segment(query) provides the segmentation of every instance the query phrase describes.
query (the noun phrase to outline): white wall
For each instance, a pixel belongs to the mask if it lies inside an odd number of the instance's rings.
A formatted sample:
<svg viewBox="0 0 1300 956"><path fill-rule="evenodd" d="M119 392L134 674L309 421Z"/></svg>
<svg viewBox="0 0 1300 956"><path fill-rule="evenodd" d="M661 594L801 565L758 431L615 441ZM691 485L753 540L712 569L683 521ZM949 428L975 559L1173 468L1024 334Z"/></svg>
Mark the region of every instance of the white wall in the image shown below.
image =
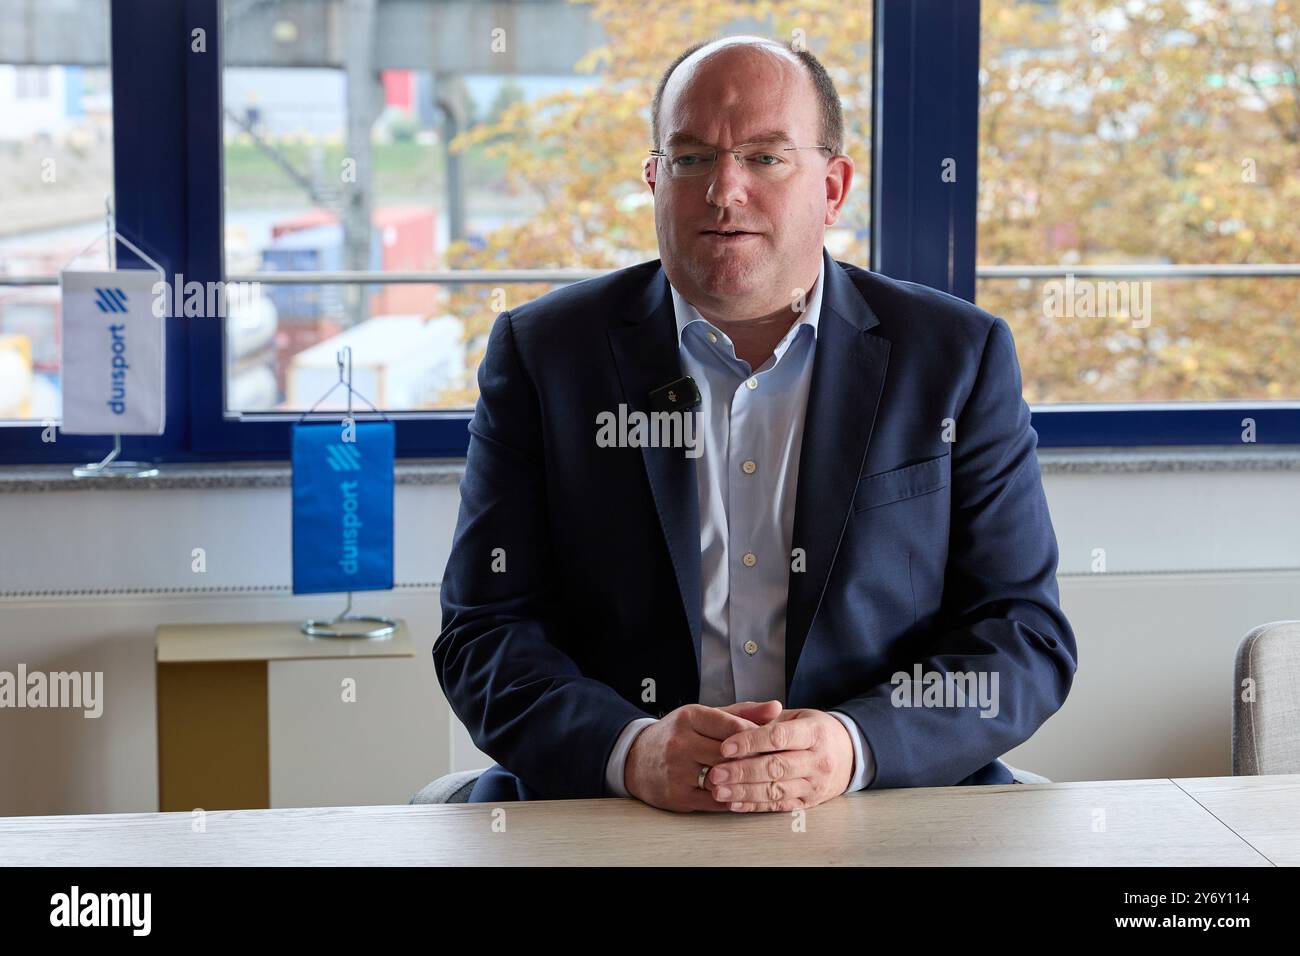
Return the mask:
<svg viewBox="0 0 1300 956"><path fill-rule="evenodd" d="M217 490L58 491L38 494L0 493L0 669L104 671L105 710L99 719L85 719L79 711L0 709L0 815L157 810L154 631L158 624L215 621L297 620L331 616L342 608L342 597L291 595L289 488L241 488ZM455 485L396 487L396 590L356 594L353 610L404 618L417 650L413 659L272 663L269 672L272 806L313 806L403 803L425 782L449 770L485 764L447 707L434 673L430 650L441 626L436 582L445 566L458 499ZM339 683L345 676L357 679L357 702L342 703ZM194 573L192 549L205 549L206 572Z"/></svg>
<svg viewBox="0 0 1300 956"><path fill-rule="evenodd" d="M293 620L339 610L336 596L291 596L288 488L86 491L0 494L0 670L104 670L106 710L98 721L68 711L0 711L0 814L149 811L157 807L153 630L158 624L192 621ZM1265 621L1300 617L1300 471L1049 475L1045 482L1061 546L1063 603L1080 639L1080 672L1066 706L1008 760L1056 779L1093 779L1227 773L1233 650L1248 628ZM441 624L436 585L445 564L458 503L455 484L400 485L396 493L396 590L357 595L357 609L406 618L418 651L414 660L273 663L269 674L273 806L399 804L434 775L485 763L447 708L434 675L430 651ZM358 679L358 702L342 704L338 686L345 675ZM1105 548L1107 573L1090 572L1095 548ZM206 573L193 572L191 552L206 549Z"/></svg>

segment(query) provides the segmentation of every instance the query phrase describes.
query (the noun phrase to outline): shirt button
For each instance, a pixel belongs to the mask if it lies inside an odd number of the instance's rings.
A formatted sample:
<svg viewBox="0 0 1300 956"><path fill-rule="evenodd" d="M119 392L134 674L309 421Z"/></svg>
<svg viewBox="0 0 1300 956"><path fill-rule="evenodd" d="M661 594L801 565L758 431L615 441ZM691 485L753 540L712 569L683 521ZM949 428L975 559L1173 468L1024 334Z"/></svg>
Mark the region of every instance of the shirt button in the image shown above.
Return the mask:
<svg viewBox="0 0 1300 956"><path fill-rule="evenodd" d="M752 640L746 642L743 646L746 653L751 656L755 655L758 650L758 645Z"/></svg>
<svg viewBox="0 0 1300 956"><path fill-rule="evenodd" d="M742 562L747 567L752 567L756 565L757 561L756 555L751 552L748 552L743 555Z"/></svg>
<svg viewBox="0 0 1300 956"><path fill-rule="evenodd" d="M758 388L758 383L756 378L749 378L746 383L747 387L752 390Z"/></svg>
<svg viewBox="0 0 1300 956"><path fill-rule="evenodd" d="M710 343L717 343L717 335L712 332L707 332L707 338Z"/></svg>
<svg viewBox="0 0 1300 956"><path fill-rule="evenodd" d="M752 460L746 460L741 464L742 471L746 474L754 474L757 469L756 463Z"/></svg>

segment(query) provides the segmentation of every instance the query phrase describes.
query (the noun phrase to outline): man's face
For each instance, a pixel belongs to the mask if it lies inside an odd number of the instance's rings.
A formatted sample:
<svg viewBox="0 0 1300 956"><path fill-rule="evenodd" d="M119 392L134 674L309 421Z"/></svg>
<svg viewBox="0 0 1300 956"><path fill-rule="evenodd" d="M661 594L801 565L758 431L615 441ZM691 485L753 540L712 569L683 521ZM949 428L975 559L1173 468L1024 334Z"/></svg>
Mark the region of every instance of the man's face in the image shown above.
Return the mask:
<svg viewBox="0 0 1300 956"><path fill-rule="evenodd" d="M677 67L665 88L661 110L661 148L669 152L687 145L703 152L750 143L771 132L785 133L786 143L773 143L775 153L795 167L777 180L768 180L722 151L707 175L683 178L669 176L668 159L648 159L643 173L654 194L656 229L661 259L670 283L698 309L736 321L763 317L792 302L817 276L826 225L834 224L851 182L853 161L821 150L780 151L780 145L821 146L820 108L811 79L802 64L790 54L748 44L733 44L697 60L717 47L705 48ZM741 231L744 235L726 239L720 231Z"/></svg>

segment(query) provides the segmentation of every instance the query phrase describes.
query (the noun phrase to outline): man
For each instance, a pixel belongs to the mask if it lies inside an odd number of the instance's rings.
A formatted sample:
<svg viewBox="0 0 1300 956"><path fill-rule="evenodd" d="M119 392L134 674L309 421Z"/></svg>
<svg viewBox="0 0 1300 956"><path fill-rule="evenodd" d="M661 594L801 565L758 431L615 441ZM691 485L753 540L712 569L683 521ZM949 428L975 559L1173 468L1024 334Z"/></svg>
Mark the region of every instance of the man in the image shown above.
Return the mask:
<svg viewBox="0 0 1300 956"><path fill-rule="evenodd" d="M1005 323L957 298L834 261L823 250L824 229L835 222L852 183L838 96L816 57L758 37L732 37L688 49L665 73L652 105L654 150L644 165L662 258L558 290L497 318L480 371L458 526L442 589L444 628L433 650L440 683L478 746L499 761L474 785L471 801L627 795L672 811L789 811L858 789L1014 782L998 756L1027 739L1065 700L1076 666L1075 638L1058 605L1055 547L1012 339ZM667 446L624 426L638 413L684 416Z"/></svg>

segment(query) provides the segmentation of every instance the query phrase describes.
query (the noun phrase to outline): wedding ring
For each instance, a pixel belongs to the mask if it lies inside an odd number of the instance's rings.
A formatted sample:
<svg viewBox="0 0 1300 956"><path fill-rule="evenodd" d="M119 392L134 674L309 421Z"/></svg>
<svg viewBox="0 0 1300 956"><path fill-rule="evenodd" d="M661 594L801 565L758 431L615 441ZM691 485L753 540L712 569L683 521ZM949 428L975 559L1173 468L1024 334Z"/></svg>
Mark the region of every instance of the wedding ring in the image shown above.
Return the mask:
<svg viewBox="0 0 1300 956"><path fill-rule="evenodd" d="M697 778L697 787L700 789L707 789L705 786L705 780L710 769L708 766L702 766Z"/></svg>

